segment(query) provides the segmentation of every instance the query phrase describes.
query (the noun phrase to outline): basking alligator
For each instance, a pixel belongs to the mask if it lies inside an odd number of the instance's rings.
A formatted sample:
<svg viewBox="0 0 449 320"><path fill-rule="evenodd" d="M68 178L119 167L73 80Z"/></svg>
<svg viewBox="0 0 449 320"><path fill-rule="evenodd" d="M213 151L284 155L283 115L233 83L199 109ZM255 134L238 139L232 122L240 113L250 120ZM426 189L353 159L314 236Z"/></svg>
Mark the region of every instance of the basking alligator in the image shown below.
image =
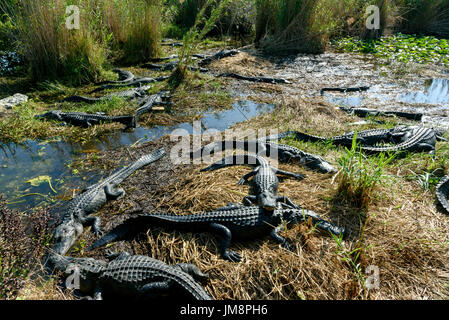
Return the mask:
<svg viewBox="0 0 449 320"><path fill-rule="evenodd" d="M81 102L88 103L92 104L101 101L106 101L111 99L114 97L120 97L128 99L133 99L146 96L147 90L151 88L151 86L142 86L142 87L130 89L123 91L115 93L111 93L102 97L97 98L91 97L77 96L77 95L66 98L61 101L64 102Z"/></svg>
<svg viewBox="0 0 449 320"><path fill-rule="evenodd" d="M256 203L266 210L274 210L277 206L278 201L284 202L288 204L293 205L288 197L277 196L279 181L276 175L276 173L301 180L306 177L303 175L284 171L270 166L268 162L265 158L255 155L249 155L236 155L224 158L220 161L213 164L208 167L201 170L202 172L215 170L226 167L237 165L250 165L256 168L242 177L238 184L242 185L249 183L248 178L253 177L251 184L255 194L255 195L244 196L244 205L250 205Z"/></svg>
<svg viewBox="0 0 449 320"><path fill-rule="evenodd" d="M347 113L352 115L356 115L360 117L375 116L387 116L392 115L408 119L417 121L421 121L424 114L420 113L405 112L393 111L385 111L374 109L365 108L343 107L339 107L339 109Z"/></svg>
<svg viewBox="0 0 449 320"><path fill-rule="evenodd" d="M152 70L165 71L169 71L173 70L178 66L179 62L179 59L175 61L169 62L164 64L160 64L148 63L141 66ZM188 67L189 70L195 72L197 71L202 72L208 72L208 69L199 67L189 66Z"/></svg>
<svg viewBox="0 0 449 320"><path fill-rule="evenodd" d="M115 84L107 84L102 86L95 89L90 92L91 94L94 93L102 91L107 89L111 89L124 87L133 86L142 86L140 85L151 83L163 81L169 78L169 76L158 76L160 77L150 78L136 78L131 81L125 83Z"/></svg>
<svg viewBox="0 0 449 320"><path fill-rule="evenodd" d="M165 105L169 104L169 102L165 102L164 99L168 99L170 98L169 93L169 91L162 91L160 92L152 95L144 99L144 100L141 106L136 110L135 115L135 119L136 123L137 123L140 116L151 111L155 105Z"/></svg>
<svg viewBox="0 0 449 320"><path fill-rule="evenodd" d="M231 77L236 79L249 81L254 82L273 83L278 83L291 84L291 82L285 79L280 78L260 77L255 77L245 76L233 73L223 73L218 76L223 77Z"/></svg>
<svg viewBox="0 0 449 320"><path fill-rule="evenodd" d="M209 276L201 272L195 265L183 263L172 266L166 264L161 261L146 256L138 255L131 256L128 252L110 253L106 256L110 261L96 260L92 258L75 258L58 255L52 255L52 263L67 276L77 272L79 283L77 289L84 294L93 294L93 299L98 300L113 298L125 298L140 299L159 298L164 295L177 295L181 292L196 300L212 300L212 298L198 282L206 280Z"/></svg>
<svg viewBox="0 0 449 320"><path fill-rule="evenodd" d="M143 156L132 164L118 170L102 181L87 188L80 194L70 201L62 218L61 221L54 231L54 244L52 251L58 254L63 255L67 253L83 231L84 227L90 225L96 235L100 235L102 232L100 228L100 218L88 216L99 209L109 200L119 199L125 195L125 190L115 187L137 170L159 159L165 154L165 150L162 148L150 154Z"/></svg>
<svg viewBox="0 0 449 320"><path fill-rule="evenodd" d="M227 57L234 56L240 52L241 51L237 50L233 49L234 50L223 50L218 52L211 56L205 57L200 61L199 60L198 65L203 66L205 66L213 62Z"/></svg>
<svg viewBox="0 0 449 320"><path fill-rule="evenodd" d="M111 242L120 240L134 236L138 233L147 231L150 226L170 227L191 232L211 232L222 238L219 247L221 256L225 259L234 262L241 262L241 255L228 249L232 238L254 239L269 235L287 249L291 248L289 243L279 235L285 225L290 226L309 219L319 228L337 235L343 235L345 230L322 219L314 212L291 206L279 207L274 211L267 211L258 206L244 206L240 204L231 204L215 211L197 214L183 215L174 215L158 213L148 214L143 214L130 218L91 245L88 250L92 250Z"/></svg>
<svg viewBox="0 0 449 320"><path fill-rule="evenodd" d="M359 86L361 87L356 87L338 88L324 88L320 90L320 94L323 95L324 92L327 91L334 91L346 93L347 92L358 92L365 91L369 90L370 87L366 86Z"/></svg>
<svg viewBox="0 0 449 320"><path fill-rule="evenodd" d="M69 123L76 126L80 126L89 127L95 124L110 122L118 122L124 124L128 128L136 128L136 118L130 115L116 116L109 116L99 113L95 114L91 114L79 112L63 112L60 110L53 110L40 115L35 115L35 119L48 119L61 121L65 124Z"/></svg>
<svg viewBox="0 0 449 320"><path fill-rule="evenodd" d="M293 146L265 141L271 137L261 138L255 141L238 140L222 141L221 144L216 142L209 144L198 150L191 153L191 159L207 156L215 152L224 151L230 149L240 149L248 152L251 151L258 155L264 154L279 161L281 163L296 162L303 165L309 169L318 171L324 173L331 173L337 171L332 165L320 157L319 156L307 153Z"/></svg>
<svg viewBox="0 0 449 320"><path fill-rule="evenodd" d="M434 152L436 141L446 141L441 137L441 133L431 128L427 128L420 126L412 126L410 127L400 126L390 129L378 129L361 131L357 133L357 142L361 143L361 150L368 153L393 152L407 151L410 152ZM329 138L325 138L296 131L288 131L275 137L280 138L291 137L296 140L316 142L331 142L335 144L350 146L354 136L354 132L347 133L343 135ZM393 145L383 146L375 146L380 143L393 143Z"/></svg>
<svg viewBox="0 0 449 320"><path fill-rule="evenodd" d="M130 82L134 80L135 78L134 74L132 72L125 70L123 70L119 68L116 68L112 70L118 74L118 80L104 81L99 83L99 85L112 84L120 84Z"/></svg>
<svg viewBox="0 0 449 320"><path fill-rule="evenodd" d="M449 175L443 177L440 181L436 188L436 192L437 196L438 199L441 204L446 210L449 214L449 204L448 200L449 194Z"/></svg>

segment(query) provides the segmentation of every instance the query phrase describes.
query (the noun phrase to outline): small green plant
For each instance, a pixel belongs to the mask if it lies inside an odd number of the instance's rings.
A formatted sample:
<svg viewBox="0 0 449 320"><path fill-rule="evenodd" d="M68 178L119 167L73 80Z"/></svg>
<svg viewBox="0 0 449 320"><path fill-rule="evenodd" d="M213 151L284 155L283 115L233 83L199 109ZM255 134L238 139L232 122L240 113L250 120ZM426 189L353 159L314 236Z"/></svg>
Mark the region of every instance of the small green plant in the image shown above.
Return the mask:
<svg viewBox="0 0 449 320"><path fill-rule="evenodd" d="M348 202L357 207L365 209L369 206L373 198L373 193L376 186L382 178L385 166L393 160L395 155L386 156L383 152L380 155L367 158L357 147L356 139L357 135L355 133L351 149L349 149L337 160L341 168L336 176L338 182L337 193L337 198Z"/></svg>

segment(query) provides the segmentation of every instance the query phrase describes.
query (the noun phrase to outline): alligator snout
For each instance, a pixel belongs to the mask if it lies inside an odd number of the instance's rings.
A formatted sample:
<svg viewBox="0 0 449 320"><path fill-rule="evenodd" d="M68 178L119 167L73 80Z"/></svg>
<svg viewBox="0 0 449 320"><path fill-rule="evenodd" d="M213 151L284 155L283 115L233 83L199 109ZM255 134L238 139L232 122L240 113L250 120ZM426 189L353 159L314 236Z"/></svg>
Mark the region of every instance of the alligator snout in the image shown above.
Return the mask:
<svg viewBox="0 0 449 320"><path fill-rule="evenodd" d="M257 199L258 201L258 205L262 207L266 210L270 210L271 211L276 209L276 198L272 197L274 196L268 192L263 192L263 193L259 195Z"/></svg>

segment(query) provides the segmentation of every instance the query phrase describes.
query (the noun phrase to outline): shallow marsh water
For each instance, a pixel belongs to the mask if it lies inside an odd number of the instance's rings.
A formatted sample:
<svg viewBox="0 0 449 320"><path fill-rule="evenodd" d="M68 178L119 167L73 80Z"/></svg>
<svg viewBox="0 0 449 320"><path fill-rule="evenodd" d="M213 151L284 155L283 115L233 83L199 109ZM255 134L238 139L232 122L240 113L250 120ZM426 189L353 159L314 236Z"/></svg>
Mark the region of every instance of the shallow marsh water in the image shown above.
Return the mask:
<svg viewBox="0 0 449 320"><path fill-rule="evenodd" d="M79 189L96 182L102 177L94 172L85 177L81 176L78 172L69 167L70 163L83 157L84 153L92 153L155 140L177 129L184 129L187 135L194 132L193 123L181 123L173 126L158 126L149 128L139 127L132 131L116 131L105 136L98 140L89 142L84 144L72 143L56 139L45 141L35 141L29 140L22 144L0 144L0 194L6 194L10 207L25 210L28 206L32 208L38 205L43 201L55 201L55 196L61 195L71 189ZM201 120L202 130L209 129L216 129L220 131L224 131L234 124L250 119L260 114L273 111L274 105L268 104L260 104L247 100L235 102L232 109L218 112L205 112Z"/></svg>

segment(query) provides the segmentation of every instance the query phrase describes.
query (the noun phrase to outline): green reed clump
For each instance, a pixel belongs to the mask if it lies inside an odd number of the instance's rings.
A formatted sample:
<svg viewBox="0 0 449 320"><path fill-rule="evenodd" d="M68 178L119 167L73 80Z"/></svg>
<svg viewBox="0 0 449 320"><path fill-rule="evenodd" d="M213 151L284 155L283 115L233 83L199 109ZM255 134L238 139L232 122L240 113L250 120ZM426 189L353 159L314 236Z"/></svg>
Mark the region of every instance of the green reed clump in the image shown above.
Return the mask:
<svg viewBox="0 0 449 320"><path fill-rule="evenodd" d="M382 153L378 156L366 157L362 152L358 150L356 142L356 135L355 135L351 149L349 149L337 160L341 168L336 176L336 180L338 184L336 194L337 200L344 201L362 209L366 209L372 201L374 196L374 192L377 185L382 179L385 166L393 160L394 155L388 156Z"/></svg>
<svg viewBox="0 0 449 320"><path fill-rule="evenodd" d="M100 77L106 57L106 51L96 37L95 26L96 21L92 17L91 12L96 9L88 5L82 5L80 1L52 0L18 0L16 5L1 4L0 8L9 18L14 27L11 35L17 42L20 53L25 59L29 66L32 79L36 81L41 81L47 79L63 79L74 84L79 84L84 82L97 81ZM80 29L71 29L66 27L66 19L70 16L66 11L68 4L78 4L81 10Z"/></svg>
<svg viewBox="0 0 449 320"><path fill-rule="evenodd" d="M160 54L161 32L161 22L162 0L130 0L128 1L114 0L112 1L104 1L102 5L106 29L110 34L113 49L120 52L120 59L127 63L137 63L147 61L149 58L156 57Z"/></svg>

